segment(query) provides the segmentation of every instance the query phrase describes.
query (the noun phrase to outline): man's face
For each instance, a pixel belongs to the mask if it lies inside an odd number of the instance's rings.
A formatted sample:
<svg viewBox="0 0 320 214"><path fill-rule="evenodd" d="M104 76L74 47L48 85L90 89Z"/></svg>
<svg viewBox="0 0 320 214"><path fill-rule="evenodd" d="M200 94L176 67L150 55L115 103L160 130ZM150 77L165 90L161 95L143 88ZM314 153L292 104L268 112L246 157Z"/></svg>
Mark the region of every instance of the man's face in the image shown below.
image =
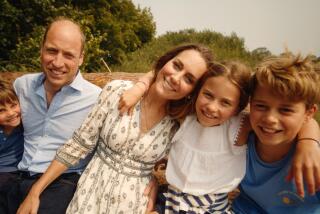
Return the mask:
<svg viewBox="0 0 320 214"><path fill-rule="evenodd" d="M57 91L61 89L62 87L71 83L75 77L79 67L83 61L83 54L81 48L81 35L78 28L73 23L66 21L58 21L52 25L47 34L46 39L41 49L41 63L42 69L46 77L45 82L45 86Z"/></svg>

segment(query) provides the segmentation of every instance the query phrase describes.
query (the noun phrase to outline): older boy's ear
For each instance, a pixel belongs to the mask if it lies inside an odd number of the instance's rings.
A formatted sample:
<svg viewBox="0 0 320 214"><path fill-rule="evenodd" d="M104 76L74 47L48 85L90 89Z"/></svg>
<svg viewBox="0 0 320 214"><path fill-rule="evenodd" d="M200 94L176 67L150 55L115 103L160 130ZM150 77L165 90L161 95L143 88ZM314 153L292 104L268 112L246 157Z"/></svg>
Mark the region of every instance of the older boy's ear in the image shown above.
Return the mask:
<svg viewBox="0 0 320 214"><path fill-rule="evenodd" d="M318 110L318 106L317 104L313 104L309 109L307 109L306 115L307 113L306 121L307 121L314 117L315 114Z"/></svg>

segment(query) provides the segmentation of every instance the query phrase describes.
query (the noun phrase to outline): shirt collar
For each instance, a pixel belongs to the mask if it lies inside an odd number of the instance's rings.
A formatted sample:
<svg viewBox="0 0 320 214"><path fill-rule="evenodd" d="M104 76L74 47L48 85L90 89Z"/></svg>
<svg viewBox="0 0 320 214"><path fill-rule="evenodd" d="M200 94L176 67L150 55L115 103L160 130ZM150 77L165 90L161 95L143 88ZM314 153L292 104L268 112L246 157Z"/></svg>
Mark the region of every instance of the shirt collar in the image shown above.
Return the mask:
<svg viewBox="0 0 320 214"><path fill-rule="evenodd" d="M83 89L83 85L84 79L79 69L75 78L71 83L72 84L67 85L62 88L63 91L65 89L63 88L68 88L68 87L72 88L77 91L82 91ZM39 87L44 83L45 77L44 73L41 73L36 83L36 87L38 88Z"/></svg>

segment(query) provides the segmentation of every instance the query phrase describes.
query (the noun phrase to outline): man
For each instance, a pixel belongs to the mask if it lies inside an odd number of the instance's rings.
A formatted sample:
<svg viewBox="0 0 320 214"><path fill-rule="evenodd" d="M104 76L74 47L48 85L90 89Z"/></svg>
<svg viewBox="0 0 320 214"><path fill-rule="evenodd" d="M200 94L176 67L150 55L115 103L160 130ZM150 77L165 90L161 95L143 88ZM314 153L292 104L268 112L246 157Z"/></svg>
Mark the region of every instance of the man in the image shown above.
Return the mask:
<svg viewBox="0 0 320 214"><path fill-rule="evenodd" d="M85 37L77 23L65 18L58 18L49 25L44 35L41 50L41 63L42 73L25 75L17 79L14 83L14 87L21 104L22 121L24 128L24 153L21 161L18 166L21 176L21 180L17 183L20 196L18 203L16 194L9 198L9 207L12 212L16 212L20 202L27 194L31 186L46 170L56 153L56 151L72 134L80 125L95 102L101 89L85 80L79 71L79 67L83 62ZM38 213L64 213L74 193L79 176L83 170L88 160L83 160L76 167L72 168L58 178L58 180L48 187L41 196L41 201ZM17 193L14 189L11 194Z"/></svg>

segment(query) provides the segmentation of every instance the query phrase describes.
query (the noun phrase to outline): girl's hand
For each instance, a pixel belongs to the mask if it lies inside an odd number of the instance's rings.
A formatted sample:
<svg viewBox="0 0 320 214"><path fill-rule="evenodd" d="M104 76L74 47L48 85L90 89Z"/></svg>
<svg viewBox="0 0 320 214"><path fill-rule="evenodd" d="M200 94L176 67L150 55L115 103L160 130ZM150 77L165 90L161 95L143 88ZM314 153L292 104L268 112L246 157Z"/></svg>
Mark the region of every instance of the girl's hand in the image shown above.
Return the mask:
<svg viewBox="0 0 320 214"><path fill-rule="evenodd" d="M316 142L311 140L306 139L304 140L299 140L296 147L296 152L293 161L292 166L287 177L287 181L288 180L294 179L298 194L303 198L305 194L304 187L304 181L307 185L308 191L310 195L314 195L316 191L319 191L320 187L320 147Z"/></svg>
<svg viewBox="0 0 320 214"><path fill-rule="evenodd" d="M146 213L153 213L156 201L157 194L158 190L158 183L156 179L156 178L153 177L150 181L144 192L144 195L149 197L147 198L149 198L147 206Z"/></svg>
<svg viewBox="0 0 320 214"><path fill-rule="evenodd" d="M39 208L40 202L40 200L38 196L34 195L30 192L25 199L22 204L21 203L17 212L17 214L37 214Z"/></svg>

